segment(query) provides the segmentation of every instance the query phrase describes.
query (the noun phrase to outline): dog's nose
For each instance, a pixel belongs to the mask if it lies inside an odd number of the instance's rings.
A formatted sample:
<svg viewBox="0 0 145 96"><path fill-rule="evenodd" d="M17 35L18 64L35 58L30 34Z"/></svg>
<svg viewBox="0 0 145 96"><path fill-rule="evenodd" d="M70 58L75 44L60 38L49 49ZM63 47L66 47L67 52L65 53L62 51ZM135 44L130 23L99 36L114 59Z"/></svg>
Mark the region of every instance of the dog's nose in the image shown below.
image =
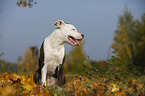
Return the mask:
<svg viewBox="0 0 145 96"><path fill-rule="evenodd" d="M85 35L81 34L83 40L84 37L84 36Z"/></svg>

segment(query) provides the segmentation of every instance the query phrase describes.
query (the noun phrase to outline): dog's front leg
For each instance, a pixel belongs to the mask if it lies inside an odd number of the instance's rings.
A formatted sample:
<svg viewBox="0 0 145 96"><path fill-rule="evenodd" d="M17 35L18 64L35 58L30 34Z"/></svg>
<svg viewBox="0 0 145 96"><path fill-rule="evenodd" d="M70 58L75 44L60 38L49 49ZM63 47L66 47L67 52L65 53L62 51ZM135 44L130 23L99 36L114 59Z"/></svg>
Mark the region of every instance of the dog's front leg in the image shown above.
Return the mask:
<svg viewBox="0 0 145 96"><path fill-rule="evenodd" d="M47 70L47 66L45 65L42 69L41 73L42 71L42 84L46 86L46 80Z"/></svg>

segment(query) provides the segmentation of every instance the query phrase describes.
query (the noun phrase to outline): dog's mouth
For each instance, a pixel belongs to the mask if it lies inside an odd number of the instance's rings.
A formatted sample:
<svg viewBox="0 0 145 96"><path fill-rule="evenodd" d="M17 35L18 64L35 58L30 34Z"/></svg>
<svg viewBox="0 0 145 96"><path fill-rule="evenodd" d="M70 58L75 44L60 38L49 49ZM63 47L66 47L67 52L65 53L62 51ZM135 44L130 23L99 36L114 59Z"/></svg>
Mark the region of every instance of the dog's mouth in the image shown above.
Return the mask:
<svg viewBox="0 0 145 96"><path fill-rule="evenodd" d="M72 36L68 36L68 39L73 43L71 44L80 46L80 43L78 41L82 40L81 39L77 39Z"/></svg>

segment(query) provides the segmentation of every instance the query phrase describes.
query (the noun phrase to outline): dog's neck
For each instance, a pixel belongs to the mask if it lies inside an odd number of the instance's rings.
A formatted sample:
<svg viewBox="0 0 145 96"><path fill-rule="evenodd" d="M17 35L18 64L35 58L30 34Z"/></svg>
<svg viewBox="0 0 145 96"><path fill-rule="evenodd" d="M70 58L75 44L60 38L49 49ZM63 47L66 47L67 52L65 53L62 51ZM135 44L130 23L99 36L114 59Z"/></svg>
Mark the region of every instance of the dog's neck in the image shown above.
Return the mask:
<svg viewBox="0 0 145 96"><path fill-rule="evenodd" d="M64 41L60 34L58 33L60 33L58 29L54 30L54 31L51 35L46 38L47 42L49 42L49 45L51 48L55 49L59 49L63 47L64 47ZM51 41L50 43L49 41L49 39Z"/></svg>

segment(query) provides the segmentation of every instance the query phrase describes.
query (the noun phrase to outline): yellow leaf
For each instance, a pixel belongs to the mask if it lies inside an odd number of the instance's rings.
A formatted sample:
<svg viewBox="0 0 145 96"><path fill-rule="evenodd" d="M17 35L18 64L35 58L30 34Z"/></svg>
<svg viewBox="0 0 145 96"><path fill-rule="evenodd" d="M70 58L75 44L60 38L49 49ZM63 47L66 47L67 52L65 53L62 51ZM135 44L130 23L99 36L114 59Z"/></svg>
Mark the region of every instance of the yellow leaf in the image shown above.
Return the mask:
<svg viewBox="0 0 145 96"><path fill-rule="evenodd" d="M26 79L24 75L21 77L21 84L25 85L25 81Z"/></svg>
<svg viewBox="0 0 145 96"><path fill-rule="evenodd" d="M31 83L29 82L32 82L31 78L29 78L28 77L27 82Z"/></svg>
<svg viewBox="0 0 145 96"><path fill-rule="evenodd" d="M25 85L21 87L25 88L28 92L29 91L33 88L31 85Z"/></svg>

